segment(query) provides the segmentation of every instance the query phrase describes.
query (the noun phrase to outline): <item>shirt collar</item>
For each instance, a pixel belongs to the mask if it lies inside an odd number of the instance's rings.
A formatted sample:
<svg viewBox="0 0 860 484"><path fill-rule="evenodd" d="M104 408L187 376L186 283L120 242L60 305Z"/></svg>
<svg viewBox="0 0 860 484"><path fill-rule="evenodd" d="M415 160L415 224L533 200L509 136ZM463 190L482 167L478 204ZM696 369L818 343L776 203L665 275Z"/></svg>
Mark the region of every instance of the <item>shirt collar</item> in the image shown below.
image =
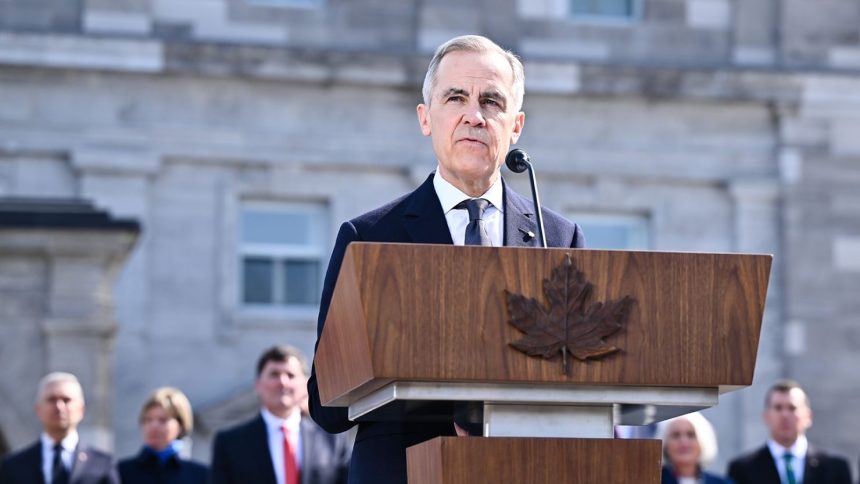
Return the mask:
<svg viewBox="0 0 860 484"><path fill-rule="evenodd" d="M434 188L442 206L443 210L446 214L461 202L472 197L464 193L442 177L437 166L433 181ZM493 185L482 195L477 198L483 198L487 200L501 212L502 212L503 187L500 176Z"/></svg>
<svg viewBox="0 0 860 484"><path fill-rule="evenodd" d="M79 442L79 434L75 431L71 431L61 442L63 449L73 453ZM47 433L43 432L41 434L41 441L43 448L52 450L56 443Z"/></svg>
<svg viewBox="0 0 860 484"><path fill-rule="evenodd" d="M301 418L301 413L297 407L286 419L276 416L269 411L265 407L261 409L261 415L268 429L280 432L285 425L292 430L298 428Z"/></svg>
<svg viewBox="0 0 860 484"><path fill-rule="evenodd" d="M786 452L790 452L795 459L804 459L807 453L808 447L808 441L805 435L800 434L792 446L787 449L771 439L768 439L767 445L771 454L775 460L781 460Z"/></svg>

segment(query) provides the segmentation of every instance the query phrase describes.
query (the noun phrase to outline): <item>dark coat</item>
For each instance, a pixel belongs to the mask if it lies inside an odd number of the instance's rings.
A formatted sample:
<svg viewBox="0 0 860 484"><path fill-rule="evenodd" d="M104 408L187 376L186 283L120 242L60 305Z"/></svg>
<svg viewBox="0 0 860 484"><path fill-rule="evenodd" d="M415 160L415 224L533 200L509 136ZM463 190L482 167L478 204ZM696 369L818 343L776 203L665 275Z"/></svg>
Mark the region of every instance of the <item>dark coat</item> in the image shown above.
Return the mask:
<svg viewBox="0 0 860 484"><path fill-rule="evenodd" d="M108 454L87 446L79 444L74 453L74 461L70 475L69 484L120 484L112 456ZM14 454L7 456L0 466L0 484L44 484L44 476L42 470L42 446L40 440L32 445Z"/></svg>
<svg viewBox="0 0 860 484"><path fill-rule="evenodd" d="M142 450L137 456L120 461L118 465L118 469L122 484L207 484L209 476L208 468L200 463L182 459L177 456L172 456L162 463L154 453Z"/></svg>
<svg viewBox="0 0 860 484"><path fill-rule="evenodd" d="M700 481L704 484L733 484L732 480L724 478L708 472L702 471L699 477ZM661 484L678 484L678 480L672 472L670 468L666 467L662 467Z"/></svg>
<svg viewBox="0 0 860 484"><path fill-rule="evenodd" d="M276 480L269 447L265 422L260 414L254 419L217 434L214 441L210 474L212 484L275 484ZM308 418L303 417L300 424L300 437L302 449L301 476L301 484L346 484L350 450L345 436L328 434Z"/></svg>
<svg viewBox="0 0 860 484"><path fill-rule="evenodd" d="M405 196L386 205L342 224L338 233L323 286L318 323L318 344L345 251L349 243L357 241L442 244L453 244L445 216L433 185L433 174L420 187ZM407 479L405 448L438 436L454 435L453 423L377 422L364 422L359 425L350 468L350 483L405 484ZM537 247L537 238L527 235L538 233L532 202L504 185L503 195L504 235L504 246ZM343 407L325 407L321 405L315 367L308 382L311 416L328 432L343 432L355 425L347 418L347 409ZM580 228L554 212L543 208L542 212L548 247L584 247L585 240Z"/></svg>
<svg viewBox="0 0 860 484"><path fill-rule="evenodd" d="M738 484L781 484L776 464L767 446L766 445L756 450L735 459L729 463L728 476ZM807 452L805 463L803 484L851 484L850 472L847 460L840 457L834 456L814 448L810 445Z"/></svg>

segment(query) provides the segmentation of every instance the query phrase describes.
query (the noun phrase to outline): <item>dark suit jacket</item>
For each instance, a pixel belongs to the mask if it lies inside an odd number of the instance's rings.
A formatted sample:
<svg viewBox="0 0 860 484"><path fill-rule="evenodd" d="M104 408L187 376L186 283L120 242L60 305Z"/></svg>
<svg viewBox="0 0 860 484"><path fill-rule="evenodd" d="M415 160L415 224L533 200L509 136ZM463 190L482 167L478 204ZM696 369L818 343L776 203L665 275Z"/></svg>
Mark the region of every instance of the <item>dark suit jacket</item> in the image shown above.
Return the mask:
<svg viewBox="0 0 860 484"><path fill-rule="evenodd" d="M733 484L733 481L707 472L701 471L699 478L703 484ZM661 484L678 484L678 480L672 472L670 468L666 467L662 467Z"/></svg>
<svg viewBox="0 0 860 484"><path fill-rule="evenodd" d="M781 484L776 465L767 445L733 460L729 465L728 476L738 484ZM814 448L810 444L805 461L803 484L851 484L850 472L848 462L843 458L831 455Z"/></svg>
<svg viewBox="0 0 860 484"><path fill-rule="evenodd" d="M119 484L119 479L111 456L98 450L79 444L75 451L74 461L71 472L69 484ZM35 444L7 457L0 466L0 484L44 484L44 476L42 470L42 444L38 440Z"/></svg>
<svg viewBox="0 0 860 484"><path fill-rule="evenodd" d="M447 222L433 184L433 174L421 186L409 194L384 206L342 224L333 249L322 292L318 325L318 344L346 247L354 241L444 244L453 244ZM453 423L371 422L359 424L350 467L350 483L406 484L406 448L437 436L454 434ZM504 246L537 246L537 238L526 236L528 232L537 233L532 201L521 196L505 185L503 190ZM325 407L321 405L316 375L313 367L308 385L311 416L326 430L333 433L345 431L354 425L347 417L347 409L342 407ZM584 247L585 240L580 228L553 211L542 209L548 247Z"/></svg>
<svg viewBox="0 0 860 484"><path fill-rule="evenodd" d="M210 482L214 484L276 484L274 468L271 460L265 423L260 414L252 420L217 434L214 442L210 473L211 477ZM308 418L303 417L300 426L300 437L302 449L301 476L301 484L346 484L350 450L345 436L328 434Z"/></svg>
<svg viewBox="0 0 860 484"><path fill-rule="evenodd" d="M207 484L209 477L208 468L200 463L182 459L177 456L170 457L164 463L160 462L157 456L143 449L137 456L120 461L118 465L118 469L122 484Z"/></svg>

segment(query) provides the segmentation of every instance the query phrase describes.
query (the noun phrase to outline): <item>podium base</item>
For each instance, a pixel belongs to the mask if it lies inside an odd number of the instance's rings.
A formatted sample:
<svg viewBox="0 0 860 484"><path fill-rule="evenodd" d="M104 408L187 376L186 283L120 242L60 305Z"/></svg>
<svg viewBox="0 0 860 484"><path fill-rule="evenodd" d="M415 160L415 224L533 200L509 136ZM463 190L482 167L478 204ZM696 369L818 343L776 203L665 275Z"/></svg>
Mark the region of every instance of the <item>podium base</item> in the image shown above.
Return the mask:
<svg viewBox="0 0 860 484"><path fill-rule="evenodd" d="M470 437L438 437L407 449L408 484L478 484L482 483L577 484L660 484L661 444L658 440L537 438Z"/></svg>

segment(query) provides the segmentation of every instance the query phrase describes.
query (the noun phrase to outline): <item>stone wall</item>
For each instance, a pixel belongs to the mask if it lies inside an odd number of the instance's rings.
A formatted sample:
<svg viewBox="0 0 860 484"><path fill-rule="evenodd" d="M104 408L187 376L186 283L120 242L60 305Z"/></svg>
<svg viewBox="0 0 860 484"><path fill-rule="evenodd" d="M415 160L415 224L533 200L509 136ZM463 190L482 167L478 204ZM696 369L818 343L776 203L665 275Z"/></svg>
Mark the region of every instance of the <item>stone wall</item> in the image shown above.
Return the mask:
<svg viewBox="0 0 860 484"><path fill-rule="evenodd" d="M856 2L829 0L820 12L791 1L656 0L642 3L635 23L571 22L560 0L492 2L495 16L481 14L489 3L424 2L391 8L387 2L327 2L323 8L285 8L238 0L41 2L28 11L21 2L0 0L0 177L0 195L90 198L116 215L138 219L144 231L115 287L117 330L113 360L113 428L118 455L135 453L140 441L136 418L140 403L150 390L165 383L182 388L213 425L223 424L235 408L245 409L258 351L275 342L290 342L310 353L315 337L315 313L261 317L238 306L237 217L243 200L312 201L327 207L325 224L331 242L340 222L408 191L436 165L428 141L420 136L414 111L430 49L455 33L484 32L523 53L527 71L526 124L520 144L538 165L543 203L565 213L631 213L646 218L652 250L768 252L775 257L754 386L722 397L720 406L706 413L716 424L721 446L718 471L732 455L760 444L766 435L760 420L764 388L776 377L793 376L809 388L817 414L812 440L852 457L860 453L851 411L860 394L850 383L856 365L858 242L857 158L858 84L851 64L858 41ZM1 430L14 447L33 435L32 418L4 415ZM45 268L36 259L9 266L29 276L14 280L37 295ZM192 454L206 462L212 427L198 433ZM526 179L510 176L511 185L527 194ZM20 381L36 381L37 371Z"/></svg>

